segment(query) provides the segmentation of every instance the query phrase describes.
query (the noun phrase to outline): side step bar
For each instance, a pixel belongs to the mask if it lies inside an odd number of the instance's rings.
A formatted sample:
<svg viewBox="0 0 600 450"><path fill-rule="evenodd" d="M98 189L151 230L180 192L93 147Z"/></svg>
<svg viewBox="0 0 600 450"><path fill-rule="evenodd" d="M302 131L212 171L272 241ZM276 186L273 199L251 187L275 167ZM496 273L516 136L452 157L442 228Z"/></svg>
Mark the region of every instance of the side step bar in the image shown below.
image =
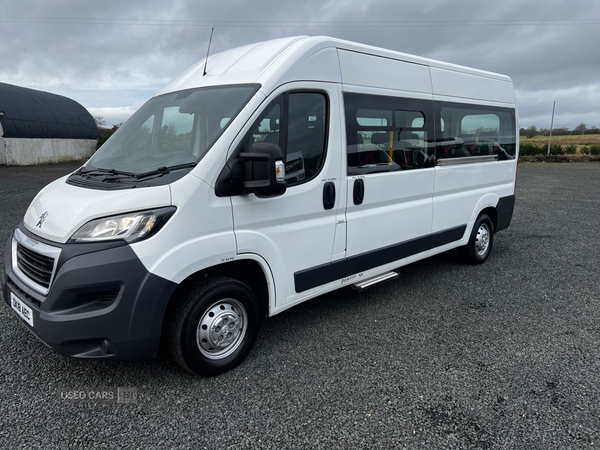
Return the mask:
<svg viewBox="0 0 600 450"><path fill-rule="evenodd" d="M385 273L371 278L352 285L352 288L359 292L361 292L366 289L380 283L398 278L400 273L393 271L389 272Z"/></svg>

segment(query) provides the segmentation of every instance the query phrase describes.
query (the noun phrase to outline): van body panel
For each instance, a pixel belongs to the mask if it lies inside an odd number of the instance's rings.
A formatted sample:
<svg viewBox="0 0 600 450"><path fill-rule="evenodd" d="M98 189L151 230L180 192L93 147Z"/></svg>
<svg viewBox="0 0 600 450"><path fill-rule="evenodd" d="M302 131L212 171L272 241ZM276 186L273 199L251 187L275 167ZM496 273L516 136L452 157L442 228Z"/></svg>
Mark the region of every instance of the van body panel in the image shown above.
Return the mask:
<svg viewBox="0 0 600 450"><path fill-rule="evenodd" d="M284 72L283 74L274 74L273 79L278 80L277 85L295 82L299 80L314 81L334 83L342 83L342 77L335 47L327 47L308 50L290 69L275 69ZM263 88L265 91L278 86L270 86L265 84ZM264 75L269 76L269 68Z"/></svg>
<svg viewBox="0 0 600 450"><path fill-rule="evenodd" d="M352 194L353 186L359 177L353 176L347 178L348 205L347 210L347 254L348 258L378 249L431 234L432 218L432 196L435 172L432 168L401 173L395 172L376 174L361 177L364 183L364 202L355 206Z"/></svg>
<svg viewBox="0 0 600 450"><path fill-rule="evenodd" d="M303 269L329 263L331 259L335 240L337 211L345 209L345 199L338 194L341 190L342 153L339 151L341 134L338 90L336 84L322 83L295 83L285 85L274 91L268 99L274 99L285 91L305 90L325 92L329 98L329 129L325 159L321 170L314 179L289 188L282 196L270 198L258 198L253 194L230 197L233 206L234 226L238 253L255 253L264 257L273 271L277 292L276 307L309 296L316 295L320 290L320 286L299 294L294 287L294 273ZM325 211L323 204L323 195L324 185L328 182L334 183L336 192L335 207ZM263 111L258 110L255 119ZM309 247L305 242L312 242Z"/></svg>
<svg viewBox="0 0 600 450"><path fill-rule="evenodd" d="M404 61L345 50L338 50L343 83L353 85L368 86L386 89L431 93L431 82L428 66Z"/></svg>
<svg viewBox="0 0 600 450"><path fill-rule="evenodd" d="M478 75L458 72L453 70L431 67L431 78L434 92L438 95L453 97L458 97L464 99L475 99L491 101L511 104L515 103L514 89L510 78L505 81Z"/></svg>
<svg viewBox="0 0 600 450"><path fill-rule="evenodd" d="M61 243L67 242L74 232L90 220L125 213L163 207L171 205L170 186L160 186L147 188L110 191L82 188L70 185L65 182L68 175L53 182L44 188L34 199L25 214L24 223L28 230L46 239ZM44 220L40 224L41 216L48 212Z"/></svg>
<svg viewBox="0 0 600 450"><path fill-rule="evenodd" d="M499 198L514 194L514 185L516 165L514 160L500 161L442 166L435 166L435 188L433 198L433 212L432 233L465 223L466 219L474 221L480 211L484 209L484 204L495 207ZM488 205L486 199L489 195L493 195L493 204Z"/></svg>
<svg viewBox="0 0 600 450"><path fill-rule="evenodd" d="M177 283L200 270L235 259L236 251L230 200L226 198L219 198L214 195L214 189L201 180L193 176L186 176L171 185L173 204L177 209L169 224L150 239L131 244L133 250L147 269L154 274Z"/></svg>

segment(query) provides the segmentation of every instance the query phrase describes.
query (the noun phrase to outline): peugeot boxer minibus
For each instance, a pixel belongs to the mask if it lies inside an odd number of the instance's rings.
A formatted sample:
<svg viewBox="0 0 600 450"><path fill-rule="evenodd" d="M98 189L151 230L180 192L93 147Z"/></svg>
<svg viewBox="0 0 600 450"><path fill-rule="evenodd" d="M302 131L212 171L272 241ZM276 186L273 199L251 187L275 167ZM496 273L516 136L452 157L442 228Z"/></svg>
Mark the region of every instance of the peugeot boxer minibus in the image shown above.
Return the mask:
<svg viewBox="0 0 600 450"><path fill-rule="evenodd" d="M495 233L508 227L513 212L518 150L516 101L510 77L327 37L294 37L258 43L211 55L174 79L144 105L80 169L48 185L35 198L6 245L3 297L29 330L58 353L77 358L131 359L156 356L161 338L175 361L191 372L211 377L230 369L246 358L256 340L260 317L271 316L324 293L350 285L360 289L394 277L398 267L458 247L469 263L483 263L490 255Z"/></svg>

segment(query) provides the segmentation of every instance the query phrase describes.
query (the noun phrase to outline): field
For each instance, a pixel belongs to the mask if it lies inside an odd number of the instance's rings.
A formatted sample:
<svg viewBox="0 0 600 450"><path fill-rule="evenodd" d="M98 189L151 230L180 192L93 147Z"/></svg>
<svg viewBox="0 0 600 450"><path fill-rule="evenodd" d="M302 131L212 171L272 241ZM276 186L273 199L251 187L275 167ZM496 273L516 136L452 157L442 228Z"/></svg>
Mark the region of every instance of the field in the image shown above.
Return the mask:
<svg viewBox="0 0 600 450"><path fill-rule="evenodd" d="M583 146L600 145L600 134L589 134L585 135L576 135L552 136L552 142L555 144L561 144L564 152L566 146L573 145L577 146L577 153L581 153L581 147ZM538 135L531 138L528 138L521 136L520 142L521 146L524 144L532 144L536 146L547 146L550 138L547 136Z"/></svg>

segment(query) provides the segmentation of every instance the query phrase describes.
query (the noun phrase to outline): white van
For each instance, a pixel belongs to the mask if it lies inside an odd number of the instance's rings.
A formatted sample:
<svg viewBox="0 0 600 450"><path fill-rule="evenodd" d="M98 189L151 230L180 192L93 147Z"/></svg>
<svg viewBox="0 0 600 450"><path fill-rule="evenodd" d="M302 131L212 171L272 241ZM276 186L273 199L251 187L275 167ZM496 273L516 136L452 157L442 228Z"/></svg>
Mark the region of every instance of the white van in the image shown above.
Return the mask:
<svg viewBox="0 0 600 450"><path fill-rule="evenodd" d="M257 43L216 54L201 62L182 73L145 104L104 145L82 168L42 189L7 243L3 297L34 334L60 354L80 358L130 359L155 356L162 337L174 359L186 369L209 377L238 365L251 350L262 316L273 316L301 302L347 285L362 288L393 277L398 267L459 246L470 263L483 263L491 252L494 234L508 226L513 212L518 149L516 105L512 81L504 76L327 37L296 37ZM285 171L294 167L298 176L287 177Z"/></svg>

